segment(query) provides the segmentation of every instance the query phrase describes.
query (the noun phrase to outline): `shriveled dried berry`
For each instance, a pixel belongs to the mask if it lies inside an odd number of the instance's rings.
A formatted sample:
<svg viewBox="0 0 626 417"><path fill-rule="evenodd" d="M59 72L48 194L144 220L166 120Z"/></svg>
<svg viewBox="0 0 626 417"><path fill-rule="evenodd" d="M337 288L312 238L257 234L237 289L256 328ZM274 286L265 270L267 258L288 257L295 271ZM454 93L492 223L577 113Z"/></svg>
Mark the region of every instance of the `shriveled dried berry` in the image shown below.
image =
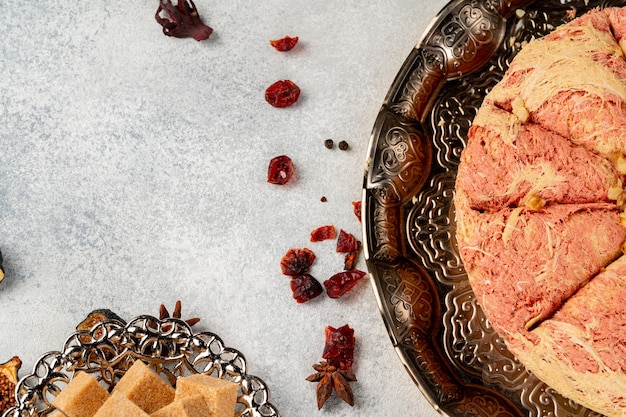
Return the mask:
<svg viewBox="0 0 626 417"><path fill-rule="evenodd" d="M358 250L360 246L360 242L355 238L355 236L341 229L337 239L336 252L341 253L345 253L352 252Z"/></svg>
<svg viewBox="0 0 626 417"><path fill-rule="evenodd" d="M191 37L198 41L205 40L209 38L213 31L210 27L203 23L192 0L178 0L176 5L173 5L171 0L160 0L158 9L155 15L156 20L163 28L164 35L182 38Z"/></svg>
<svg viewBox="0 0 626 417"><path fill-rule="evenodd" d="M332 149L334 146L334 141L331 139L326 139L324 143L325 147L328 149Z"/></svg>
<svg viewBox="0 0 626 417"><path fill-rule="evenodd" d="M298 42L299 38L297 36L293 37L285 36L284 38L269 41L272 47L279 51L284 52L289 51L295 47Z"/></svg>
<svg viewBox="0 0 626 417"><path fill-rule="evenodd" d="M329 364L343 370L351 370L354 360L354 353L355 343L354 330L347 324L336 329L328 325L325 329L325 345L322 357L327 360Z"/></svg>
<svg viewBox="0 0 626 417"><path fill-rule="evenodd" d="M361 218L362 212L362 201L354 201L356 202L352 202L354 214L358 218L359 222L362 222L362 216Z"/></svg>
<svg viewBox="0 0 626 417"><path fill-rule="evenodd" d="M360 251L354 251L352 252L346 253L345 257L344 258L344 270L351 270L355 268L357 260L358 260L358 255Z"/></svg>
<svg viewBox="0 0 626 417"><path fill-rule="evenodd" d="M292 161L289 157L285 155L281 155L271 159L269 165L268 169L267 182L272 184L283 185L290 181L293 176L295 172L295 168Z"/></svg>
<svg viewBox="0 0 626 417"><path fill-rule="evenodd" d="M272 106L281 108L290 106L299 100L300 93L300 88L290 80L279 80L268 87L265 92L265 100Z"/></svg>
<svg viewBox="0 0 626 417"><path fill-rule="evenodd" d="M281 260L280 264L282 273L285 275L292 276L302 275L308 272L316 257L313 251L307 248L294 248L288 250Z"/></svg>
<svg viewBox="0 0 626 417"><path fill-rule="evenodd" d="M349 149L349 144L344 140L343 140L339 142L338 146L340 150L344 151L348 149Z"/></svg>
<svg viewBox="0 0 626 417"><path fill-rule="evenodd" d="M323 293L323 288L319 281L309 274L293 276L290 283L290 287L293 293L293 297L297 303L304 303L317 297Z"/></svg>
<svg viewBox="0 0 626 417"><path fill-rule="evenodd" d="M320 201L324 203L328 201L326 197L324 196L322 196L320 200Z"/></svg>
<svg viewBox="0 0 626 417"><path fill-rule="evenodd" d="M352 289L365 275L365 272L355 269L341 272L334 275L324 282L324 286L329 297L332 298L338 298L342 296Z"/></svg>
<svg viewBox="0 0 626 417"><path fill-rule="evenodd" d="M317 228L311 232L310 241L313 242L317 242L336 238L336 228L332 225L322 226Z"/></svg>

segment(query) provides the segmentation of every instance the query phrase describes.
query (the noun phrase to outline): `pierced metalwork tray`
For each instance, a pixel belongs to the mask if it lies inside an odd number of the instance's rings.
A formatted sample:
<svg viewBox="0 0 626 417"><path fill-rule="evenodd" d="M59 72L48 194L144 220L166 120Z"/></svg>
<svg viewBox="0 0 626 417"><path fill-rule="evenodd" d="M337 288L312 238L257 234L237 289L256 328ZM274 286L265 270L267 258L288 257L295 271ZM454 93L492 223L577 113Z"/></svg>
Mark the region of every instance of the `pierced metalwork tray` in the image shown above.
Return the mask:
<svg viewBox="0 0 626 417"><path fill-rule="evenodd" d="M457 167L468 129L487 92L501 79L511 60L526 42L549 33L557 26L595 7L626 6L626 1L560 0L456 0L450 2L434 19L399 71L386 97L373 128L368 154L363 191L364 250L379 306L393 344L406 369L429 402L444 416L506 417L510 416L587 417L599 415L564 398L529 373L510 353L485 318L469 285L455 242L454 187Z"/></svg>
<svg viewBox="0 0 626 417"><path fill-rule="evenodd" d="M143 360L149 367L168 379L173 385L178 377L198 373L202 373L236 382L239 386L235 417L279 417L278 411L269 401L269 389L260 378L247 374L246 360L239 351L225 346L218 336L209 332L193 333L189 325L180 319L170 318L162 320L146 315L137 317L126 324L113 320L101 322L89 331L79 331L71 335L66 341L62 351L47 353L39 359L32 373L21 378L16 388L17 405L7 410L3 417L48 416L56 410L50 403L69 382L76 371L84 371L94 375L105 387L112 388L135 360Z"/></svg>

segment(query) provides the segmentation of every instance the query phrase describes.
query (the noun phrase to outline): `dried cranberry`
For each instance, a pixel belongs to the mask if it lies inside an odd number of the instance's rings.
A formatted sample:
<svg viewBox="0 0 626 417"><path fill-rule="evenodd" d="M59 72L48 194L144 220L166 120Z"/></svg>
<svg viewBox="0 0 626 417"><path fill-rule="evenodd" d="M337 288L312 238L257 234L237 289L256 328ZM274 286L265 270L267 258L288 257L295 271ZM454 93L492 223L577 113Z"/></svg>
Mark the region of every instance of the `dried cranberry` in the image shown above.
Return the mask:
<svg viewBox="0 0 626 417"><path fill-rule="evenodd" d="M314 252L307 248L297 249L299 248L294 248L288 250L281 260L280 264L283 275L294 276L301 275L307 273L316 258Z"/></svg>
<svg viewBox="0 0 626 417"><path fill-rule="evenodd" d="M340 369L349 370L351 369L354 361L354 351L355 343L354 330L347 324L341 327L335 328L328 326L325 329L325 345L322 357L328 361L332 365Z"/></svg>
<svg viewBox="0 0 626 417"><path fill-rule="evenodd" d="M345 232L342 228L337 239L336 252L340 253L344 253L351 252L358 250L360 246L360 242L352 234Z"/></svg>
<svg viewBox="0 0 626 417"><path fill-rule="evenodd" d="M354 251L352 252L346 253L345 257L344 258L344 270L350 270L354 269L358 258L359 251Z"/></svg>
<svg viewBox="0 0 626 417"><path fill-rule="evenodd" d="M300 90L298 86L290 80L280 80L269 86L265 92L265 100L272 106L281 108L290 106L298 100L300 94Z"/></svg>
<svg viewBox="0 0 626 417"><path fill-rule="evenodd" d="M286 155L282 155L274 158L269 162L267 181L272 184L283 185L290 181L294 174L295 170L292 160Z"/></svg>
<svg viewBox="0 0 626 417"><path fill-rule="evenodd" d="M349 271L344 271L336 274L324 282L324 286L329 297L332 298L339 298L349 291L365 276L365 272L354 269Z"/></svg>
<svg viewBox="0 0 626 417"><path fill-rule="evenodd" d="M361 222L362 202L360 201L356 201L352 203L353 205L353 210L356 217L358 218L359 222Z"/></svg>
<svg viewBox="0 0 626 417"><path fill-rule="evenodd" d="M283 38L269 41L272 47L279 51L284 52L289 51L295 47L299 39L297 36L293 37L286 36Z"/></svg>
<svg viewBox="0 0 626 417"><path fill-rule="evenodd" d="M334 239L336 238L336 228L332 225L322 226L317 228L311 232L310 241L313 242L317 242L325 240Z"/></svg>
<svg viewBox="0 0 626 417"><path fill-rule="evenodd" d="M304 274L292 277L290 284L291 289L293 293L293 297L297 303L303 303L311 300L319 296L323 292L323 288L319 281L309 274Z"/></svg>
<svg viewBox="0 0 626 417"><path fill-rule="evenodd" d="M213 31L210 27L203 23L192 0L178 0L176 6L173 5L171 0L160 0L158 9L155 15L156 20L163 28L164 35L181 38L192 37L198 41L205 40L209 38Z"/></svg>

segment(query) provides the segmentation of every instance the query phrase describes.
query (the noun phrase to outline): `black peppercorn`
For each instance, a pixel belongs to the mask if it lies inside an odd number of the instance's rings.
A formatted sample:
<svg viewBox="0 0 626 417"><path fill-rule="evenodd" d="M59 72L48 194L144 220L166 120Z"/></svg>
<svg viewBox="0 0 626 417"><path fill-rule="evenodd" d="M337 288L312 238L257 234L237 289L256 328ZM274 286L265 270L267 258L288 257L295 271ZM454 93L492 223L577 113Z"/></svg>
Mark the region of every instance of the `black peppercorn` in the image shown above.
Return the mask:
<svg viewBox="0 0 626 417"><path fill-rule="evenodd" d="M340 150L347 150L349 148L349 144L344 140L341 140L338 145Z"/></svg>
<svg viewBox="0 0 626 417"><path fill-rule="evenodd" d="M329 139L325 140L324 144L326 148L331 149L334 147L334 141L332 139Z"/></svg>

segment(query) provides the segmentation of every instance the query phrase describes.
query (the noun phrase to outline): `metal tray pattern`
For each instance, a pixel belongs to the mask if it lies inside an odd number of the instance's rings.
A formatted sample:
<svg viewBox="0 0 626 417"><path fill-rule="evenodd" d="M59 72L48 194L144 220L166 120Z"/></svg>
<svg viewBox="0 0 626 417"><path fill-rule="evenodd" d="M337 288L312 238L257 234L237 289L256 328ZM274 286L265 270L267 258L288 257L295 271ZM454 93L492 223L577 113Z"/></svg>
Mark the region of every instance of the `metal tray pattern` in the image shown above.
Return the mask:
<svg viewBox="0 0 626 417"><path fill-rule="evenodd" d="M393 344L407 370L429 402L445 417L510 417L526 416L555 417L590 417L598 414L562 397L531 374L512 356L485 318L468 283L456 245L453 201L456 172L468 129L486 94L502 77L511 60L526 42L549 33L557 26L595 7L626 6L626 1L560 0L456 0L450 2L434 19L399 71L386 97L372 131L363 188L364 250L380 310Z"/></svg>
<svg viewBox="0 0 626 417"><path fill-rule="evenodd" d="M41 357L36 364L32 373L21 378L16 388L17 404L4 413L4 417L48 416L56 410L51 404L62 388L67 385L76 371L84 371L94 375L106 388L112 388L136 360L142 360L152 369L166 378L173 384L178 377L198 373L202 373L236 382L239 386L235 417L279 417L279 413L269 401L269 389L260 378L247 374L246 360L239 351L225 346L218 336L209 332L194 333L188 324L177 318L158 319L144 314L125 324L114 320L101 322L90 330L73 333L66 341L63 350L50 352Z"/></svg>

